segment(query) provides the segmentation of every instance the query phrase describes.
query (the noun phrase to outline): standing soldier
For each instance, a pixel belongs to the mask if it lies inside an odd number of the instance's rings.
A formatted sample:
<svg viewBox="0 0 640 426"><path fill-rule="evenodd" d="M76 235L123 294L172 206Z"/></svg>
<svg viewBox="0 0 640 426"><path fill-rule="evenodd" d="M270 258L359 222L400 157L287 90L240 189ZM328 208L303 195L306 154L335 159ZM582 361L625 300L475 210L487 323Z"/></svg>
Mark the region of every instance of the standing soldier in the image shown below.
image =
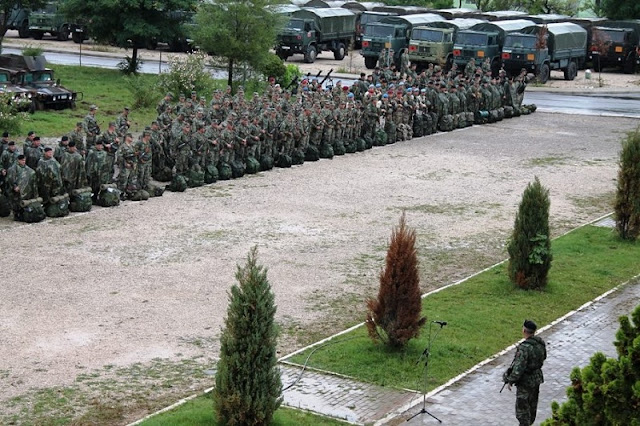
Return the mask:
<svg viewBox="0 0 640 426"><path fill-rule="evenodd" d="M170 105L173 98L173 94L171 92L167 92L165 96L158 104L156 108L156 110L158 114L159 115L163 114Z"/></svg>
<svg viewBox="0 0 640 426"><path fill-rule="evenodd" d="M136 166L137 184L137 189L148 191L151 178L152 168L152 156L153 158L151 143L150 144L151 134L150 130L145 130L140 138L135 144L134 149L137 162Z"/></svg>
<svg viewBox="0 0 640 426"><path fill-rule="evenodd" d="M27 163L28 166L35 171L37 167L38 163L44 154L44 148L40 143L40 137L37 136L33 138L32 145L26 148L25 154Z"/></svg>
<svg viewBox="0 0 640 426"><path fill-rule="evenodd" d="M168 180L171 176L162 176L167 166L166 158L167 158L165 139L164 138L163 133L160 129L157 121L153 121L151 125L150 134L150 142L152 150L152 176L157 180Z"/></svg>
<svg viewBox="0 0 640 426"><path fill-rule="evenodd" d="M119 170L118 181L118 188L122 193L122 198L133 195L136 191L136 172L137 158L135 149L133 145L133 138L131 134L127 133L124 139L124 143L119 147L117 155L117 162Z"/></svg>
<svg viewBox="0 0 640 426"><path fill-rule="evenodd" d="M543 374L541 369L547 356L546 347L544 340L534 334L538 326L532 320L525 320L523 325L522 332L524 342L518 345L512 365L503 375L504 383L508 385L508 389L511 391L512 385L516 385L517 389L516 396L516 417L519 422L520 426L530 426L535 422L538 401L539 389L540 384L544 382Z"/></svg>
<svg viewBox="0 0 640 426"><path fill-rule="evenodd" d="M77 122L74 130L70 131L67 136L68 136L69 142L74 142L78 152L85 158L87 154L86 149L84 141L83 126L83 122Z"/></svg>
<svg viewBox="0 0 640 426"><path fill-rule="evenodd" d="M22 152L26 155L27 150L33 145L33 140L35 139L36 135L35 131L29 131L27 137L24 142Z"/></svg>
<svg viewBox="0 0 640 426"><path fill-rule="evenodd" d="M20 202L23 200L30 200L38 197L38 192L37 179L35 171L26 165L26 157L23 155L19 155L16 163L7 170L6 181L6 191L7 195L10 200L14 214L14 220L22 220Z"/></svg>
<svg viewBox="0 0 640 426"><path fill-rule="evenodd" d="M116 122L110 122L107 130L97 138L102 142L103 148L106 153L107 159L106 157L107 166L111 171L111 175L113 182L117 178L118 166L116 162L116 154L120 143L120 139L116 132Z"/></svg>
<svg viewBox="0 0 640 426"><path fill-rule="evenodd" d="M95 203L100 190L101 185L110 183L112 176L112 167L109 167L109 163L107 159L107 154L104 150L102 140L98 139L96 142L95 149L91 150L87 155L86 164L86 173L93 195L92 197Z"/></svg>
<svg viewBox="0 0 640 426"><path fill-rule="evenodd" d="M45 206L50 203L52 198L61 195L65 192L62 177L60 165L57 160L53 157L53 151L50 147L44 148L44 156L38 163L36 171L38 183L38 194L43 199L43 203Z"/></svg>
<svg viewBox="0 0 640 426"><path fill-rule="evenodd" d="M59 143L55 148L53 156L60 164L62 161L65 152L66 153L67 152L68 148L69 141L68 136L64 135L61 139Z"/></svg>
<svg viewBox="0 0 640 426"><path fill-rule="evenodd" d="M185 121L183 124L181 133L174 139L174 145L172 148L175 158L175 174L181 175L185 175L189 168L189 161L191 154L191 127L189 123Z"/></svg>
<svg viewBox="0 0 640 426"><path fill-rule="evenodd" d="M124 107L123 111L116 120L116 126L117 132L120 137L124 137L129 131L130 126L129 113L130 110L129 107Z"/></svg>
<svg viewBox="0 0 640 426"><path fill-rule="evenodd" d="M197 165L201 168L204 168L205 161L205 157L207 146L207 140L205 134L206 127L204 121L195 121L194 124L195 130L196 130L192 137L190 142L191 146L191 150L190 167Z"/></svg>
<svg viewBox="0 0 640 426"><path fill-rule="evenodd" d="M89 109L89 113L85 117L83 123L83 129L86 135L86 149L89 150L93 149L96 140L100 133L100 129L97 122L95 116L97 109L98 109L96 105L91 105Z"/></svg>
<svg viewBox="0 0 640 426"><path fill-rule="evenodd" d="M77 149L75 142L71 141L68 146L68 149L62 157L61 162L62 175L65 191L71 195L71 192L75 189L85 188L88 184L86 174L85 163L84 159Z"/></svg>
<svg viewBox="0 0 640 426"><path fill-rule="evenodd" d="M16 163L18 158L20 154L14 141L10 141L7 145L7 149L0 156L0 172L2 177L6 176L8 169ZM2 189L0 186L0 192Z"/></svg>
<svg viewBox="0 0 640 426"><path fill-rule="evenodd" d="M1 139L0 140L0 157L4 151L8 148L9 138L9 134L8 132L4 132Z"/></svg>

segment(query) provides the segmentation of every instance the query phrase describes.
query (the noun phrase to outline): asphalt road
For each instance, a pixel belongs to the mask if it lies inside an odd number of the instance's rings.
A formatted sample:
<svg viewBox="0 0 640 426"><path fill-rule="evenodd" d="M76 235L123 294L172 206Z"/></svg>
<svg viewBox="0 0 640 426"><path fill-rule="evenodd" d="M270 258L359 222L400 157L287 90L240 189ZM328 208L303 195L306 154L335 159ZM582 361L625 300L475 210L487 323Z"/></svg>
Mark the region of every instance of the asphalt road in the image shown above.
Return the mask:
<svg viewBox="0 0 640 426"><path fill-rule="evenodd" d="M566 93L535 91L526 91L524 103L528 104L533 103L537 105L540 111L572 114L640 118L640 93ZM116 69L121 59L101 56L84 55L80 56L79 53L62 53L45 51L47 59L51 64L72 65L79 65L104 68ZM167 63L163 61L147 61L142 64L140 72L150 74L156 74L168 69ZM211 69L211 73L216 78L226 78L226 72ZM2 52L21 54L21 50L13 48L4 48ZM351 84L352 81L342 78L343 84Z"/></svg>

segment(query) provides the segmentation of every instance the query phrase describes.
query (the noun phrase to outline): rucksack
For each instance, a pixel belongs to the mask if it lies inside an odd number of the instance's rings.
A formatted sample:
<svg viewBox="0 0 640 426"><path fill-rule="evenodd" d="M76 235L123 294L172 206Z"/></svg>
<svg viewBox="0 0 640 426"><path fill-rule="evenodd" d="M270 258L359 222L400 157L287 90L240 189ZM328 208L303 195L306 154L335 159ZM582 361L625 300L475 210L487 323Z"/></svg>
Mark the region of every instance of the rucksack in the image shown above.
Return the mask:
<svg viewBox="0 0 640 426"><path fill-rule="evenodd" d="M130 199L133 201L145 201L149 199L150 197L150 193L145 190L140 189L136 191L131 194Z"/></svg>
<svg viewBox="0 0 640 426"><path fill-rule="evenodd" d="M309 145L305 153L305 161L318 161L320 157L319 152L316 146L312 145Z"/></svg>
<svg viewBox="0 0 640 426"><path fill-rule="evenodd" d="M216 182L218 179L218 170L215 166L214 164L209 164L209 165L205 167L205 173L204 180L205 184L210 184Z"/></svg>
<svg viewBox="0 0 640 426"><path fill-rule="evenodd" d="M188 186L191 188L202 186L204 185L205 172L198 165L194 165L188 172Z"/></svg>
<svg viewBox="0 0 640 426"><path fill-rule="evenodd" d="M162 196L165 190L165 188L161 186L153 184L154 183L149 183L147 191L149 193L150 197L157 197Z"/></svg>
<svg viewBox="0 0 640 426"><path fill-rule="evenodd" d="M20 206L18 217L14 219L19 220L29 223L36 223L44 220L46 216L44 208L42 204L42 198L34 198L36 199L25 200L21 201Z"/></svg>
<svg viewBox="0 0 640 426"><path fill-rule="evenodd" d="M333 158L334 154L333 147L329 144L322 144L320 148L319 154L320 158L331 159Z"/></svg>
<svg viewBox="0 0 640 426"><path fill-rule="evenodd" d="M118 206L120 202L121 191L113 184L103 184L97 197L97 204L103 207L109 207Z"/></svg>
<svg viewBox="0 0 640 426"><path fill-rule="evenodd" d="M256 159L253 157L247 157L245 164L246 163L245 173L250 174L254 174L260 171L260 162Z"/></svg>
<svg viewBox="0 0 640 426"><path fill-rule="evenodd" d="M52 197L47 205L45 210L46 216L55 218L67 216L69 213L69 194L63 194L63 195Z"/></svg>
<svg viewBox="0 0 640 426"><path fill-rule="evenodd" d="M304 163L305 157L304 159L304 154L301 149L293 149L291 157L292 165L299 165Z"/></svg>
<svg viewBox="0 0 640 426"><path fill-rule="evenodd" d="M7 217L10 215L11 211L11 206L9 201L7 197L0 193L0 217Z"/></svg>
<svg viewBox="0 0 640 426"><path fill-rule="evenodd" d="M70 198L69 209L72 212L87 212L91 210L92 206L92 193L90 187L81 188L72 190Z"/></svg>
<svg viewBox="0 0 640 426"><path fill-rule="evenodd" d="M279 154L276 166L282 168L287 168L291 167L292 160L290 155L285 154Z"/></svg>
<svg viewBox="0 0 640 426"><path fill-rule="evenodd" d="M177 192L182 192L186 191L187 187L187 183L185 177L179 174L176 174L173 178L170 184L166 186L166 189L170 191Z"/></svg>
<svg viewBox="0 0 640 426"><path fill-rule="evenodd" d="M222 162L221 161L218 165L218 179L221 180L227 180L231 179L232 175L232 171L231 167L228 163Z"/></svg>
<svg viewBox="0 0 640 426"><path fill-rule="evenodd" d="M163 182L168 182L172 180L172 172L171 168L165 166L161 169L156 171L157 172L153 174L153 178L158 181Z"/></svg>
<svg viewBox="0 0 640 426"><path fill-rule="evenodd" d="M231 162L232 176L234 178L238 178L243 176L245 172L245 163L241 161L237 161L235 160Z"/></svg>

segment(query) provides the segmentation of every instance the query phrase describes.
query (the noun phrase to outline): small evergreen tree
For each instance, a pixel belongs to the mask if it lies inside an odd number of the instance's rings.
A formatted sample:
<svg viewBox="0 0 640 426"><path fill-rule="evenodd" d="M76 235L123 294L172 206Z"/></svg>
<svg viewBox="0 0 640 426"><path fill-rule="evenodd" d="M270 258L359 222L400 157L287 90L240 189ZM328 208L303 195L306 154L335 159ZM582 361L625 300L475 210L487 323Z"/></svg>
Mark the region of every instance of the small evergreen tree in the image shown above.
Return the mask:
<svg viewBox="0 0 640 426"><path fill-rule="evenodd" d="M637 239L640 234L640 128L635 131L628 134L621 151L617 185L617 191L614 209L615 209L616 227L621 238L632 241Z"/></svg>
<svg viewBox="0 0 640 426"><path fill-rule="evenodd" d="M552 257L549 224L549 212L550 202L548 189L544 188L536 176L534 182L530 183L525 190L515 220L513 233L507 247L509 255L508 273L511 281L518 286L524 289L543 289L547 283L548 272L551 266Z"/></svg>
<svg viewBox="0 0 640 426"><path fill-rule="evenodd" d="M368 311L366 323L370 337L375 341L380 340L393 347L403 347L410 339L419 336L420 327L425 323L426 318L421 316L421 295L419 283L418 264L415 246L416 236L415 230L408 228L403 212L398 227L393 229L390 243L386 258L386 265L380 276L380 285L377 299L369 299L367 303Z"/></svg>
<svg viewBox="0 0 640 426"><path fill-rule="evenodd" d="M619 425L640 426L640 305L632 312L633 325L627 316L619 317L620 328L617 332L615 344L618 355L617 359L609 358L599 352L592 357L589 365L581 369L577 367L570 373L571 386L567 388L568 400L561 405L554 401L552 405L552 418L546 420L542 425L547 426L580 425Z"/></svg>
<svg viewBox="0 0 640 426"><path fill-rule="evenodd" d="M217 370L214 397L219 423L226 425L268 425L272 421L273 414L282 402L282 386L279 372L276 366L276 339L277 335L274 319L276 308L274 302L274 297L267 279L267 270L257 263L257 247L250 251L245 267L237 267L236 278L239 284L231 287L230 300L221 341L221 353Z"/></svg>

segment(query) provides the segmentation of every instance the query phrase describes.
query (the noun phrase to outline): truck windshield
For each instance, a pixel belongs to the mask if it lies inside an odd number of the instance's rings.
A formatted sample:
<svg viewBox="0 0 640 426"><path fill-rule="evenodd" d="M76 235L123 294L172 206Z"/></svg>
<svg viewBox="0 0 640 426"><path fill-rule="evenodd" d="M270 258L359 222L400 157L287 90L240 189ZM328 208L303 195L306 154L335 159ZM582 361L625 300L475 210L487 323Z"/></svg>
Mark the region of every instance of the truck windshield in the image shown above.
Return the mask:
<svg viewBox="0 0 640 426"><path fill-rule="evenodd" d="M602 33L604 33L602 38L607 42L620 43L624 43L624 32L622 31L602 31Z"/></svg>
<svg viewBox="0 0 640 426"><path fill-rule="evenodd" d="M488 39L487 34L477 33L469 33L459 32L457 36L456 44L473 45L487 45Z"/></svg>
<svg viewBox="0 0 640 426"><path fill-rule="evenodd" d="M374 37L391 37L394 35L394 31L393 27L389 26L373 24L371 25L366 25L364 33L365 36Z"/></svg>
<svg viewBox="0 0 640 426"><path fill-rule="evenodd" d="M535 49L536 41L536 37L532 37L515 35L508 35L505 40L504 47L519 48Z"/></svg>
<svg viewBox="0 0 640 426"><path fill-rule="evenodd" d="M1 75L0 73L0 82L7 82L9 81L9 77L8 74L6 74L2 73Z"/></svg>
<svg viewBox="0 0 640 426"><path fill-rule="evenodd" d="M299 19L291 19L288 23L287 28L292 29L302 30L304 26L304 21Z"/></svg>
<svg viewBox="0 0 640 426"><path fill-rule="evenodd" d="M372 23L377 22L383 18L385 17L385 15L381 15L362 13L360 21L361 25L371 24Z"/></svg>
<svg viewBox="0 0 640 426"><path fill-rule="evenodd" d="M411 38L415 40L425 41L430 42L443 42L443 33L440 31L428 29L415 29L412 34Z"/></svg>

